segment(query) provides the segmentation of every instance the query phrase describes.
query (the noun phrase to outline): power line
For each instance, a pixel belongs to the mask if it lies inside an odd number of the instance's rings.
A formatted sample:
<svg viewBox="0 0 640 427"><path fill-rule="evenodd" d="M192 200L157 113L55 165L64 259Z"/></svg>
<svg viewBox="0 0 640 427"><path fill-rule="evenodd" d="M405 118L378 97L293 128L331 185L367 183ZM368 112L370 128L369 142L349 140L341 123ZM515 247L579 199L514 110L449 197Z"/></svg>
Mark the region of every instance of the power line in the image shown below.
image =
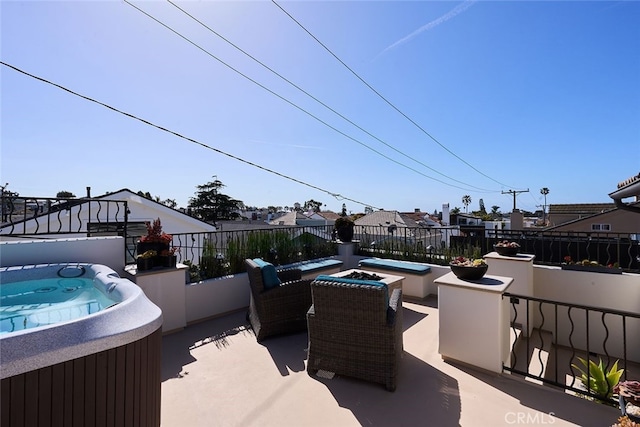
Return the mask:
<svg viewBox="0 0 640 427"><path fill-rule="evenodd" d="M380 98L411 123L442 148L475 171L485 177L505 187L509 187L509 186L498 181L482 172L452 151L440 142L433 136L418 124L387 99L368 83L352 69L334 53L314 35L274 0L271 1L275 5L301 28L349 71Z"/></svg>
<svg viewBox="0 0 640 427"><path fill-rule="evenodd" d="M129 0L124 0L124 2L164 27L231 70L275 96L343 136L370 150L388 160L398 165L425 177L445 185L460 189L466 191L470 189L451 184L425 174L384 154L353 137L343 132L296 104L286 98L263 85L220 59L204 48L153 16L133 4Z"/></svg>
<svg viewBox="0 0 640 427"><path fill-rule="evenodd" d="M386 146L394 151L436 173L446 178L464 185L484 192L491 192L495 191L478 187L456 179L443 173L412 157L374 135L328 105L279 73L250 54L217 32L209 26L170 0L166 1L184 14L221 39L266 69L283 80L309 97L355 127Z"/></svg>
<svg viewBox="0 0 640 427"><path fill-rule="evenodd" d="M1 64L20 73L37 80L46 83L83 99L99 105L115 112L136 120L162 131L173 135L185 140L233 159L286 179L313 189L320 191L340 200L346 200L364 206L373 206L373 205L361 202L336 193L331 192L322 188L265 167L210 146L197 140L185 136L179 133L153 123L130 113L125 112L107 104L74 91L56 83L50 81L41 77L36 76L10 64L0 61Z"/></svg>

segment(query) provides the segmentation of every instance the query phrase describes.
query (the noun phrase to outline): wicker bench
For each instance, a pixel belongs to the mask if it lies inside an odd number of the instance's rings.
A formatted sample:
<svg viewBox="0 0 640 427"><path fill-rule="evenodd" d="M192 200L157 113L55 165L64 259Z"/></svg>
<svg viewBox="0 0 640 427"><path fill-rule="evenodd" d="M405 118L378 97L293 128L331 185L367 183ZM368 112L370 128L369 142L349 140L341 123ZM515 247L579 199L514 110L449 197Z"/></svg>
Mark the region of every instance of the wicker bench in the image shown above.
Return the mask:
<svg viewBox="0 0 640 427"><path fill-rule="evenodd" d="M304 279L313 279L320 274L324 274L328 275L337 273L341 270L343 263L341 260L333 258L326 258L324 259L319 259L294 263L278 267L278 269L289 269L293 268L301 270L303 280Z"/></svg>
<svg viewBox="0 0 640 427"><path fill-rule="evenodd" d="M431 268L427 265L422 263L376 258L363 259L359 263L359 268L369 271L380 273L401 273L405 278L403 282L403 296L418 298L422 299L429 295L429 275Z"/></svg>

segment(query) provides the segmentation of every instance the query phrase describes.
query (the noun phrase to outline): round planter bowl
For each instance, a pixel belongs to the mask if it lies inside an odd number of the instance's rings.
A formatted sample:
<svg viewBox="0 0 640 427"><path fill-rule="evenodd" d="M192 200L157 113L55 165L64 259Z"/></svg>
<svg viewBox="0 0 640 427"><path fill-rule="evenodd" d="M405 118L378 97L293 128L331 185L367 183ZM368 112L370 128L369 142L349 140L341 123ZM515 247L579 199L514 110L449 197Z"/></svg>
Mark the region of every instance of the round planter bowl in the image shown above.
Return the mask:
<svg viewBox="0 0 640 427"><path fill-rule="evenodd" d="M458 265L450 264L450 267L452 271L459 279L464 280L478 280L482 278L486 273L488 269L488 265L484 265L476 267L468 266L462 266Z"/></svg>
<svg viewBox="0 0 640 427"><path fill-rule="evenodd" d="M499 255L506 256L513 256L517 255L520 249L519 247L511 247L499 246L493 245L494 249Z"/></svg>

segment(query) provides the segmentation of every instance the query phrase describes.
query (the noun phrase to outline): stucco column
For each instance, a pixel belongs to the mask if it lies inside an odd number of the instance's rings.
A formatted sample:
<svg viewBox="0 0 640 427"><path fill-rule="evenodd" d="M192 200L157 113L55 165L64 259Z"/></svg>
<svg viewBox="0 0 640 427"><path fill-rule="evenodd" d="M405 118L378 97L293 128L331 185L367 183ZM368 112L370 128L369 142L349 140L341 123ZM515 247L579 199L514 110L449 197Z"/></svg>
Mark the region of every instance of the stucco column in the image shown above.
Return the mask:
<svg viewBox="0 0 640 427"><path fill-rule="evenodd" d="M508 300L503 300L502 295L514 280L509 277L486 275L481 280L467 281L459 279L452 273L448 273L434 281L438 286L439 344L439 352L445 360L450 359L501 374L503 363L509 362L509 312Z"/></svg>

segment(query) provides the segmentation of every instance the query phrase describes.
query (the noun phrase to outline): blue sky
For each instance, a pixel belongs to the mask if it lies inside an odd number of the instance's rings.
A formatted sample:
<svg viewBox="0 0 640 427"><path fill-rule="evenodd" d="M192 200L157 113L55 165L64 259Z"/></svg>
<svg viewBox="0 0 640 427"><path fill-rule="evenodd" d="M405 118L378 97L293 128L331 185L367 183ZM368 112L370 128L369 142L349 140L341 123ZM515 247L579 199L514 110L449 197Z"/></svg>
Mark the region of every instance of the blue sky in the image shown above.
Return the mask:
<svg viewBox="0 0 640 427"><path fill-rule="evenodd" d="M174 33L123 1L41 2L1 1L1 61L191 139L180 138L1 65L1 184L25 196L52 197L62 189L83 197L89 185L94 196L125 188L175 200L184 207L200 185L217 178L226 186L223 192L252 206L290 206L313 198L338 212L344 202L350 212L363 212L365 205L383 209L440 211L444 202L463 209L462 196L470 194L474 211L482 198L488 210L495 205L507 213L514 203L507 190L530 190L517 196L517 208L533 211L544 202L539 189L548 187L547 204L612 202L608 195L618 183L640 172L640 1L557 2L553 1L501 2L481 1L276 1L210 1L174 3L210 28L206 29L169 2L132 2L136 6L173 29ZM295 87L250 58L256 59L295 85Z"/></svg>

